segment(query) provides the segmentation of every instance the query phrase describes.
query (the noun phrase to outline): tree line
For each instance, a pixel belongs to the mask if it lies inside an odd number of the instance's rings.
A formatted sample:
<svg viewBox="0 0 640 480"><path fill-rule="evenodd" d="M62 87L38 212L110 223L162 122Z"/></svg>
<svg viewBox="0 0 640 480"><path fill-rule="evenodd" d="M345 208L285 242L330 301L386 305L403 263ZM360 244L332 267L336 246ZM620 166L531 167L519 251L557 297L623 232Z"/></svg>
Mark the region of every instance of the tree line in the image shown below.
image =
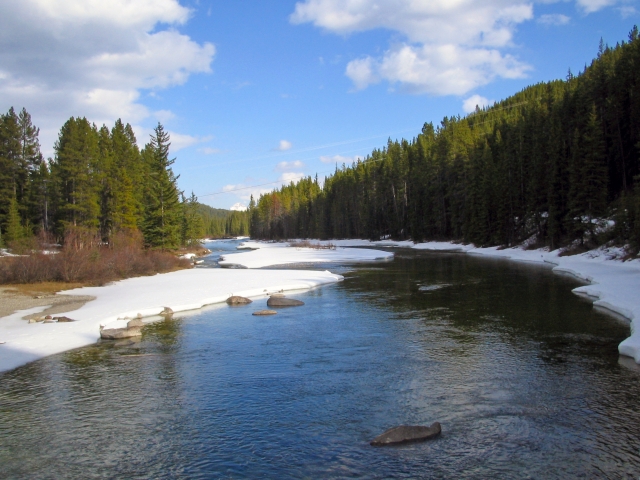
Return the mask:
<svg viewBox="0 0 640 480"><path fill-rule="evenodd" d="M385 147L374 151L363 160L339 167L321 184L317 178L308 177L265 195L250 203L251 235L258 238L363 238L378 239L385 236L416 241L454 239L481 245L512 245L524 242L554 248L576 242L588 245L614 240L640 246L640 41L635 26L628 39L612 48L601 43L597 57L576 76L569 71L567 78L534 85L490 107L477 110L465 117L445 117L438 126L428 122L413 140L389 141Z"/></svg>
<svg viewBox="0 0 640 480"><path fill-rule="evenodd" d="M32 123L29 113L24 108L18 113L12 108L0 117L0 247L29 240L35 235L46 236L57 242L76 242L77 249L97 243L109 245L114 237L121 234L142 236L145 245L154 249L168 250L193 243L204 235L205 227L195 194L186 198L179 189L171 166L175 160L169 157L170 137L161 124L156 127L147 144L139 149L132 127L118 119L111 129L104 125L99 128L84 118L72 117L62 127L54 147L55 156L45 161L41 153L38 137L39 131Z"/></svg>
<svg viewBox="0 0 640 480"><path fill-rule="evenodd" d="M204 232L206 237L215 238L222 238L242 236L248 236L250 231L249 222L249 214L245 211L232 211L213 208L207 205L199 204L198 208L204 224Z"/></svg>

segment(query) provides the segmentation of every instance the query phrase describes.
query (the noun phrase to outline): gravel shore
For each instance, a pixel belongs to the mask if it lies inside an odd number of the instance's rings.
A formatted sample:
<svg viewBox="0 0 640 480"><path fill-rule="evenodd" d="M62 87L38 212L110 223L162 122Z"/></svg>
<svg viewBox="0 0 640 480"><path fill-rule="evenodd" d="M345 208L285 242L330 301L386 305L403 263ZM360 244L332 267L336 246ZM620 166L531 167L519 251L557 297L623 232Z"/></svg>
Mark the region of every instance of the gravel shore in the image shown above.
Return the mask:
<svg viewBox="0 0 640 480"><path fill-rule="evenodd" d="M78 309L88 302L96 298L92 296L83 296L46 293L40 294L22 293L10 287L0 287L0 318L10 315L16 311L29 309L41 306L50 306L40 313L30 315L23 317L26 319L72 311Z"/></svg>

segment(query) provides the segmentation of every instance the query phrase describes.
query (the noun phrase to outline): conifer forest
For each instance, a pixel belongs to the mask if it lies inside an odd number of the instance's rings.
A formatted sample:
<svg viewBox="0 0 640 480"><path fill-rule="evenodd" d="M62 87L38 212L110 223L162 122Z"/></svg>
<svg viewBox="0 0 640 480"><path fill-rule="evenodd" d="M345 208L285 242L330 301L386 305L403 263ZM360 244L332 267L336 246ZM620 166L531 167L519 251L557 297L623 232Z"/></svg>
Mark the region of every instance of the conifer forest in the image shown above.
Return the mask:
<svg viewBox="0 0 640 480"><path fill-rule="evenodd" d="M528 244L555 248L568 245L586 246L612 241L640 247L640 40L635 26L626 41L612 47L601 44L596 58L578 74L568 73L566 79L536 84L488 108L478 109L465 117L444 118L438 126L428 122L413 140L389 141L385 147L350 165L336 165L336 171L322 182L311 176L262 196L250 205L252 237L267 239L292 238L385 238L423 240L455 240L474 243L478 246Z"/></svg>
<svg viewBox="0 0 640 480"><path fill-rule="evenodd" d="M221 236L248 234L248 215L241 212L226 212L213 218L207 207L198 203L194 194L186 198L180 190L171 166L175 162L169 156L170 136L159 123L147 144L141 150L137 145L134 133L130 125L117 120L112 128L105 126L98 128L85 118L70 118L62 127L54 147L55 156L45 161L40 150L37 127L33 125L29 114L24 108L18 113L12 108L0 117L0 247L27 241L35 236L45 237L54 242L76 241L81 249L85 243L97 242L108 245L117 234L141 235L146 246L162 250L172 250L180 246L189 245L206 235Z"/></svg>

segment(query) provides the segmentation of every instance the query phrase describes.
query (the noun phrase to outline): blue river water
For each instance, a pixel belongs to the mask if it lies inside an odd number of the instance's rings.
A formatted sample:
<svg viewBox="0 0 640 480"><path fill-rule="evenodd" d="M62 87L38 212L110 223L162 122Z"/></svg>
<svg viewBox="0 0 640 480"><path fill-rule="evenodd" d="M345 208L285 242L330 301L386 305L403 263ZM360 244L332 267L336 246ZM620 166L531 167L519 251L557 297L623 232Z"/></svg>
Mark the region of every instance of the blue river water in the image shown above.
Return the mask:
<svg viewBox="0 0 640 480"><path fill-rule="evenodd" d="M280 310L276 316L256 317L250 313L265 306L265 298L243 307L215 306L147 326L140 342L105 342L40 360L0 376L0 478L314 478L638 478L640 474L640 371L633 362L618 356L616 345L630 333L628 325L598 312L569 291L579 283L542 267L456 254L436 254L398 250L394 262L327 267L346 276L343 283L289 295L304 301L304 306ZM387 448L371 447L368 442L386 429L401 424L430 424L435 421L442 423L442 436L427 442ZM237 242L215 242L213 254L200 268L215 267L215 256L235 249Z"/></svg>

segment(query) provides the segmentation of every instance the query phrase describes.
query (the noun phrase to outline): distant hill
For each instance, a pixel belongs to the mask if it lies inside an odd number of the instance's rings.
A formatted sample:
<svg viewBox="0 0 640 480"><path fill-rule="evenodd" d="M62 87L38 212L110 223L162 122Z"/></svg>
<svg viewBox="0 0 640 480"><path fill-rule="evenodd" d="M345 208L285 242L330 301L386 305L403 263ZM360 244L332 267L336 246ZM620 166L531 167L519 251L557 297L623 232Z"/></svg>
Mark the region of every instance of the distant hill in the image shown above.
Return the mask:
<svg viewBox="0 0 640 480"><path fill-rule="evenodd" d="M215 208L204 204L198 203L198 213L205 219L218 218L222 218L226 219L232 212L231 210Z"/></svg>
<svg viewBox="0 0 640 480"><path fill-rule="evenodd" d="M214 238L218 238L236 236L245 236L249 235L249 217L248 212L236 211L214 208L204 204L198 203L197 211L201 216L203 220L206 236Z"/></svg>

